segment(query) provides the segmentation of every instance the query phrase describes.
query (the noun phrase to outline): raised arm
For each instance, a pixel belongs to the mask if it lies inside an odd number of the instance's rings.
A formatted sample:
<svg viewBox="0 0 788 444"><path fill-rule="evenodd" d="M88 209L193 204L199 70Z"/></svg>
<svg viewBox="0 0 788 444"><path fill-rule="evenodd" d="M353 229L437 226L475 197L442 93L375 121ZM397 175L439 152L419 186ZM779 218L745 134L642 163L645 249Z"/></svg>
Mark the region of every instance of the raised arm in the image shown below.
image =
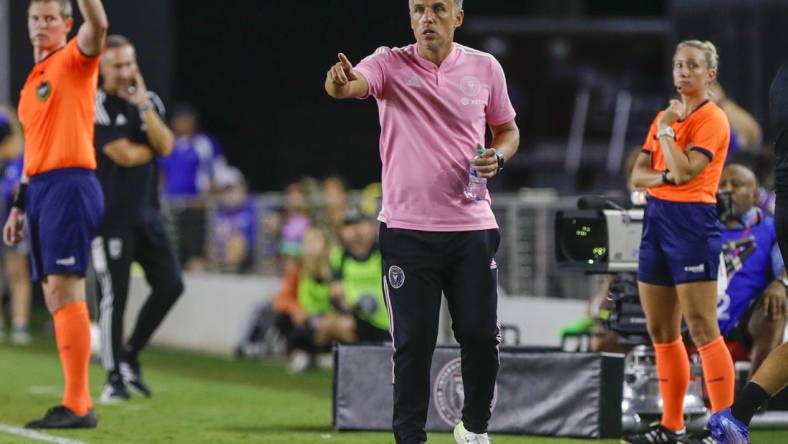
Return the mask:
<svg viewBox="0 0 788 444"><path fill-rule="evenodd" d="M325 83L325 89L329 96L339 99L348 98L361 98L366 96L369 92L369 86L367 81L364 77L353 70L353 66L343 53L338 53L338 59L339 61L330 68L327 73Z"/></svg>
<svg viewBox="0 0 788 444"><path fill-rule="evenodd" d="M78 6L81 14L85 21L79 29L77 37L77 43L82 53L88 56L94 56L99 54L103 47L109 24L104 8L102 4L101 0L78 0Z"/></svg>
<svg viewBox="0 0 788 444"><path fill-rule="evenodd" d="M175 139L174 135L162 118L160 113L164 113L163 106L156 95L148 91L141 73L137 70L135 74L135 86L132 94L123 89L118 91L119 96L138 107L142 115L150 147L157 155L165 157L171 154Z"/></svg>

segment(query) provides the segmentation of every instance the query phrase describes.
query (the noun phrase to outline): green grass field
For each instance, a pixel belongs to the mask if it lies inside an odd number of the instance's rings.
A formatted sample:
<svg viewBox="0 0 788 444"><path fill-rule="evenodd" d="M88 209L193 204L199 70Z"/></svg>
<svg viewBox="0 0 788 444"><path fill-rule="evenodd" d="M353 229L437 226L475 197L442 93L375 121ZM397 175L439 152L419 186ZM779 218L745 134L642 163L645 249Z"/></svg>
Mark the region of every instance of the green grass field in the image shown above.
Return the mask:
<svg viewBox="0 0 788 444"><path fill-rule="evenodd" d="M153 398L147 399L137 396L127 403L95 406L101 421L97 429L86 431L51 431L49 435L95 444L144 443L255 443L278 444L323 443L361 444L393 443L390 433L335 432L331 427L331 374L317 370L299 375L288 375L282 362L242 362L167 350L151 350L144 353L142 361L146 377L155 392ZM47 408L58 403L62 384L62 377L52 340L39 339L32 347L24 348L0 345L0 423L17 427L44 413ZM493 436L495 444L540 443L552 444L589 442L582 440L512 436ZM759 431L754 434L753 443L788 443L788 431ZM92 393L98 397L105 375L98 364L91 366ZM36 442L0 431L0 443L31 443ZM431 434L429 443L449 444L454 442L449 434ZM594 442L613 443L618 441L606 440Z"/></svg>

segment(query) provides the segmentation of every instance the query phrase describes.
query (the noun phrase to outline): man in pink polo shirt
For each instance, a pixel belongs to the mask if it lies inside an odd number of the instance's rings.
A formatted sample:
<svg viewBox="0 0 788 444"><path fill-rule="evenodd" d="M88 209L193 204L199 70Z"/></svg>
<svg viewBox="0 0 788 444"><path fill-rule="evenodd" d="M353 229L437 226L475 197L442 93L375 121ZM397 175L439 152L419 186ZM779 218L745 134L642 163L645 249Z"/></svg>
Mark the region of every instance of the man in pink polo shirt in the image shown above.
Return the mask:
<svg viewBox="0 0 788 444"><path fill-rule="evenodd" d="M519 135L502 68L491 55L454 43L454 32L463 22L462 0L409 0L410 17L416 43L400 48L382 47L354 67L342 53L326 75L325 89L334 98L365 98L371 95L378 101L381 128L380 149L382 164L383 208L380 214L380 241L384 265L384 285L394 346L394 434L397 443L426 443L425 425L429 401L430 364L437 336L441 293L445 293L452 317L455 336L461 346L462 370L465 395L462 419L453 432L458 443L488 443L487 431L498 367L497 268L493 257L501 240L488 193L483 200L467 200L463 192L470 166L482 177L491 178L501 171L503 164L517 152ZM477 145L485 146L485 130L488 125L493 136L488 148L476 158Z"/></svg>

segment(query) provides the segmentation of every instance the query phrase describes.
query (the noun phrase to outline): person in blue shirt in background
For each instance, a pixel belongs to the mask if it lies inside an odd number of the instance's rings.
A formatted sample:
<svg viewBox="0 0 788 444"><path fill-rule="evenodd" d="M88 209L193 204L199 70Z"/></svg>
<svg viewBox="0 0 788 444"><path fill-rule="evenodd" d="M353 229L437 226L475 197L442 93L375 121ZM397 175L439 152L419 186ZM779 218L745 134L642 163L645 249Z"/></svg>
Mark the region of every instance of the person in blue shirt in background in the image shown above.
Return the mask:
<svg viewBox="0 0 788 444"><path fill-rule="evenodd" d="M29 323L32 294L32 287L27 257L28 251L28 243L23 241L13 247L9 247L4 244L0 245L7 284L11 295L11 330L10 341L16 345L25 345L30 344ZM0 105L0 170L2 174L0 178L0 192L2 193L3 215L7 219L22 173L23 165L23 145L22 134L14 112L9 108ZM5 339L5 322L2 310L2 296L4 292L0 287L0 343Z"/></svg>
<svg viewBox="0 0 788 444"><path fill-rule="evenodd" d="M195 198L203 196L213 188L217 171L227 163L217 141L199 129L197 112L191 105L181 104L174 109L171 125L176 138L172 154L168 157L160 159L160 164L163 176L165 196L172 198Z"/></svg>
<svg viewBox="0 0 788 444"><path fill-rule="evenodd" d="M172 153L169 157L158 159L163 182L163 195L172 204L177 232L178 255L185 270L198 270L205 267L204 248L207 228L206 224L205 197L214 190L217 171L226 166L226 160L218 143L212 137L199 130L198 113L192 105L182 104L174 108L171 126L176 138Z"/></svg>
<svg viewBox="0 0 788 444"><path fill-rule="evenodd" d="M255 263L255 249L258 237L259 226L254 201L249 197L245 180L241 171L237 168L230 166L225 166L217 171L215 183L218 199L218 206L212 221L209 249L212 265L220 271L236 273L244 273L253 271Z"/></svg>
<svg viewBox="0 0 788 444"><path fill-rule="evenodd" d="M781 344L786 323L786 272L777 242L774 219L758 208L758 182L752 171L738 163L726 166L721 176L719 192L730 196L728 208L721 218L726 228L722 231L723 253L728 283L725 291L718 295L718 320L720 328L734 354L734 358L746 358L746 353L740 353L740 348L729 344L739 342L750 353L751 369L750 375L754 374L769 353Z"/></svg>

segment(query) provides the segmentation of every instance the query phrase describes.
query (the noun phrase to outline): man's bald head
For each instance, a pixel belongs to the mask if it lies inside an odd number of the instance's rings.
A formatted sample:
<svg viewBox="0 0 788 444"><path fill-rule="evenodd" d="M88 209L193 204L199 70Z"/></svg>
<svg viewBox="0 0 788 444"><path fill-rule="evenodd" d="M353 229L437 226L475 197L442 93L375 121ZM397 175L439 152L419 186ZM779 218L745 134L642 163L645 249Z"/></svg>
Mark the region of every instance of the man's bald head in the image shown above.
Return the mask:
<svg viewBox="0 0 788 444"><path fill-rule="evenodd" d="M740 164L731 164L725 167L721 175L720 182L719 191L731 193L732 208L728 219L737 224L741 217L758 204L759 196L758 181L752 170L745 166Z"/></svg>
<svg viewBox="0 0 788 444"><path fill-rule="evenodd" d="M721 179L727 177L736 179L752 187L757 189L758 185L758 181L757 178L752 170L745 166L740 164L730 164L723 169Z"/></svg>

